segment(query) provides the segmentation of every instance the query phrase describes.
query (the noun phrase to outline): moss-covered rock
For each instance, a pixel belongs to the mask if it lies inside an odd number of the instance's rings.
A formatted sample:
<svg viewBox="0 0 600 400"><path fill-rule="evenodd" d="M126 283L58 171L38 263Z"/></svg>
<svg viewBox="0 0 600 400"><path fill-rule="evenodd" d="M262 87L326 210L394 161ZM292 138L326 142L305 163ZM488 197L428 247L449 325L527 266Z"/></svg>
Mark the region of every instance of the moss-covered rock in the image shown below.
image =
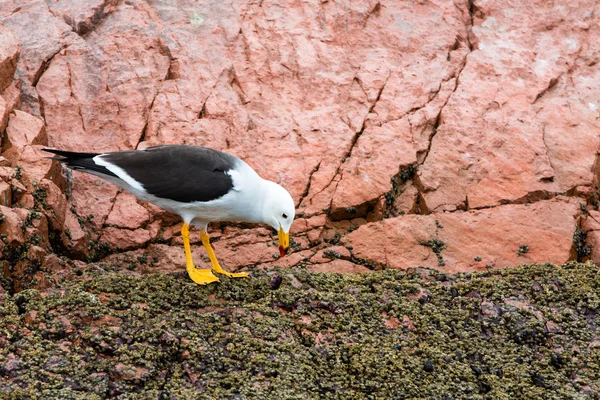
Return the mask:
<svg viewBox="0 0 600 400"><path fill-rule="evenodd" d="M182 277L153 274L140 277L113 273L85 272L77 280L64 282L54 292L23 291L7 297L0 306L0 397L12 399L35 398L212 399L356 399L433 398L437 399L598 398L600 375L600 334L597 329L600 304L600 272L595 264L570 263L563 266L535 265L478 274L445 275L430 270L386 271L360 275L319 274L300 269L279 271L284 281L279 289L271 290L271 275L256 271L250 280L222 280L222 284L201 287Z"/></svg>

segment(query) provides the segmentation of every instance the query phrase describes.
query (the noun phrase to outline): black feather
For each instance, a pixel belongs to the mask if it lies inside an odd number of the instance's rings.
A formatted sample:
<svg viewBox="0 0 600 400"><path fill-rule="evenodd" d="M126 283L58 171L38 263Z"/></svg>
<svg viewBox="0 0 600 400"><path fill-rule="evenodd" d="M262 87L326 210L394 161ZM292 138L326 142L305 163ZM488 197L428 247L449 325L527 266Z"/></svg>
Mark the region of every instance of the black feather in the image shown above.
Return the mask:
<svg viewBox="0 0 600 400"><path fill-rule="evenodd" d="M46 157L50 159L59 161L63 163L68 167L73 169L86 171L92 171L106 175L116 177L116 175L104 167L96 164L92 159L101 153L72 152L68 151L44 148L43 151L55 154L59 157Z"/></svg>

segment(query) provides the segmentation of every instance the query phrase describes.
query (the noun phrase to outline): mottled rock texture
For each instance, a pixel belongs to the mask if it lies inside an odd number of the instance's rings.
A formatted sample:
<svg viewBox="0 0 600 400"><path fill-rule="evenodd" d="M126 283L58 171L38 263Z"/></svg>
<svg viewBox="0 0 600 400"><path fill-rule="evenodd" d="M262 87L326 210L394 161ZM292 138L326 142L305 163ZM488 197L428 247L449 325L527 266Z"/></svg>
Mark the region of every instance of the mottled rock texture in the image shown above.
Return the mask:
<svg viewBox="0 0 600 400"><path fill-rule="evenodd" d="M303 268L255 272L253 281L225 279L218 285L198 286L190 280L157 273L137 277L74 265L77 276L66 281L59 291L26 290L6 298L0 289L0 391L3 399L228 399L438 399L597 399L600 389L600 333L597 328L600 315L600 275L596 264L569 263L563 266L544 264L475 273L446 274L422 268L406 271L390 270L374 273L350 275L310 272ZM270 283L279 278L277 290Z"/></svg>
<svg viewBox="0 0 600 400"><path fill-rule="evenodd" d="M0 162L0 231L6 235L2 255L5 288L15 290L44 282L33 277L51 269L44 255L57 254L91 263L109 256L135 272L180 271L184 262L178 219L92 176L61 171L58 165L42 158L41 146L87 151L135 149L167 142L212 146L242 157L263 176L285 185L297 201L298 218L293 228L294 252L279 260L272 233L266 229L225 223L211 226L217 254L226 268L307 265L311 270L358 272L382 268L405 268L423 265L450 272L478 270L526 263L600 259L598 197L600 130L600 4L593 0L568 2L523 1L317 1L307 2L265 1L13 0L0 3L0 125L2 132ZM196 264L206 263L198 236L193 234Z"/></svg>

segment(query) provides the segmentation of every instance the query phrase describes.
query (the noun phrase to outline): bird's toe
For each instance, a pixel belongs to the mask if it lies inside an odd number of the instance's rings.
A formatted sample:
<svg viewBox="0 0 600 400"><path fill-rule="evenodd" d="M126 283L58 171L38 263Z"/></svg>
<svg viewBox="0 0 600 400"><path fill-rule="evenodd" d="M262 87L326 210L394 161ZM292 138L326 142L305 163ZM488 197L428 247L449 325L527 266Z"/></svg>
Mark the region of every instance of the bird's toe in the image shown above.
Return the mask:
<svg viewBox="0 0 600 400"><path fill-rule="evenodd" d="M213 274L213 272L209 269L204 269L189 268L187 271L190 278L197 284L204 285L219 281L219 278Z"/></svg>
<svg viewBox="0 0 600 400"><path fill-rule="evenodd" d="M231 278L238 278L249 277L249 273L244 272L238 273L234 273L228 272L223 270L223 271L216 272Z"/></svg>

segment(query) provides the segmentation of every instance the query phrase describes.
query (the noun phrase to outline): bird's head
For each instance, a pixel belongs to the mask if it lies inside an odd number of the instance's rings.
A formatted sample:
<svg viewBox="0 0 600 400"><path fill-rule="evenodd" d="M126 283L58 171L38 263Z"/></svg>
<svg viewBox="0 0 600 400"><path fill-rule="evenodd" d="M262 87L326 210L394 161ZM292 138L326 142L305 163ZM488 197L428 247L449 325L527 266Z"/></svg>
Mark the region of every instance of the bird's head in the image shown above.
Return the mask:
<svg viewBox="0 0 600 400"><path fill-rule="evenodd" d="M279 246L280 256L285 256L289 247L289 232L295 216L295 207L293 199L286 189L279 185L270 181L266 181L264 211L264 222L272 227L278 232Z"/></svg>

